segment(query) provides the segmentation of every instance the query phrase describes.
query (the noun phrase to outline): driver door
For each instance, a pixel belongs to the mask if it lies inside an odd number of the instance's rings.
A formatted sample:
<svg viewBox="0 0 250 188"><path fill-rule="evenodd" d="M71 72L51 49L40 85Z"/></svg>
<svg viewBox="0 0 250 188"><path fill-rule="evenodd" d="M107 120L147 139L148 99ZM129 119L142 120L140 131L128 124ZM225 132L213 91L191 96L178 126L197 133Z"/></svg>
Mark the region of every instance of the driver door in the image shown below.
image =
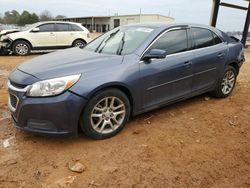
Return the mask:
<svg viewBox="0 0 250 188"><path fill-rule="evenodd" d="M146 54L152 49L156 49L165 50L167 54L165 58L159 59L153 59L146 61L141 61L140 66L140 72L142 87L143 105L143 109L153 107L186 97L191 95L192 69L192 61L194 56L192 51L188 51L190 44L187 29L174 29L169 31L168 31L155 41Z"/></svg>
<svg viewBox="0 0 250 188"><path fill-rule="evenodd" d="M39 30L35 32L30 31L30 37L32 41L33 47L53 47L57 46L57 38L55 30L55 24L53 23L49 23L47 24L43 24L37 27Z"/></svg>

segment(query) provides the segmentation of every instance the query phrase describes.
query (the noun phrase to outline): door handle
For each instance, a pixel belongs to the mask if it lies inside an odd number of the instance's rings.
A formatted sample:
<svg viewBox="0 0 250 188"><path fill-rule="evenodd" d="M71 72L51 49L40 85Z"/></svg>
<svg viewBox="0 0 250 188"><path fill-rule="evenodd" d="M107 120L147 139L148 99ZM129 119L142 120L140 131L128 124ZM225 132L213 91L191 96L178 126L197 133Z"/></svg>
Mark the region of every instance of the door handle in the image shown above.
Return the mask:
<svg viewBox="0 0 250 188"><path fill-rule="evenodd" d="M216 56L219 58L224 58L225 57L225 53L220 53Z"/></svg>
<svg viewBox="0 0 250 188"><path fill-rule="evenodd" d="M185 68L186 67L190 67L192 65L192 61L187 61L185 62L184 63Z"/></svg>

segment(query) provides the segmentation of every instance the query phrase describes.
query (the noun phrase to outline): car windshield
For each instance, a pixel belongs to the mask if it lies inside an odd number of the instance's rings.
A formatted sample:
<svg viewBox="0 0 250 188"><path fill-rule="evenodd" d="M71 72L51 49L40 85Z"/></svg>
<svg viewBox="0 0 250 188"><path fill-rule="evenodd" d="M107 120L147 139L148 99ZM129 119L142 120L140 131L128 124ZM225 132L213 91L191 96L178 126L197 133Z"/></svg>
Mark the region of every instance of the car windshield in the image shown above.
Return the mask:
<svg viewBox="0 0 250 188"><path fill-rule="evenodd" d="M154 28L146 27L128 27L124 26L126 27L121 27L114 29L98 38L87 45L84 49L95 52L100 53L123 55L129 54L135 51L149 36L154 30Z"/></svg>
<svg viewBox="0 0 250 188"><path fill-rule="evenodd" d="M22 31L26 31L36 27L40 24L38 23L40 22L29 25L26 25L22 30Z"/></svg>

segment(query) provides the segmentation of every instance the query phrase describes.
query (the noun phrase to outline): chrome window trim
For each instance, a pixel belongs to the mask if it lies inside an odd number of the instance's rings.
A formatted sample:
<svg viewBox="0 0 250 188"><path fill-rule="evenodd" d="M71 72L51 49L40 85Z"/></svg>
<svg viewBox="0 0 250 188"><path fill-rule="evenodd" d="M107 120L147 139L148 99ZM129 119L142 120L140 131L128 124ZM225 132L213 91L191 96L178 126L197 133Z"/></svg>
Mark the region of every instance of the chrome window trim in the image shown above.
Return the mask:
<svg viewBox="0 0 250 188"><path fill-rule="evenodd" d="M151 46L161 37L168 32L175 30L179 30L184 28L182 27L176 27L168 29L163 32L152 41L149 46L145 49L140 57L140 61L142 58Z"/></svg>
<svg viewBox="0 0 250 188"><path fill-rule="evenodd" d="M169 57L177 55L186 53L191 52L197 51L199 50L208 49L222 44L226 44L226 41L225 41L216 33L209 28L204 27L200 26L190 26L186 27L177 27L169 29L168 29L162 33L152 41L150 45L145 49L140 57L140 59L139 63L143 63L144 61L143 62L142 58L148 50L156 41L157 40L161 37L166 33L174 30L186 29L197 28L206 29L210 31L211 32L212 32L222 40L222 42L221 43L206 47L196 49L192 49L182 52L171 54L170 54L165 57Z"/></svg>
<svg viewBox="0 0 250 188"><path fill-rule="evenodd" d="M19 92L23 92L23 93L27 92L27 91L30 86L31 85L29 85L24 88L18 88L12 85L8 79L7 86L7 87L11 90Z"/></svg>

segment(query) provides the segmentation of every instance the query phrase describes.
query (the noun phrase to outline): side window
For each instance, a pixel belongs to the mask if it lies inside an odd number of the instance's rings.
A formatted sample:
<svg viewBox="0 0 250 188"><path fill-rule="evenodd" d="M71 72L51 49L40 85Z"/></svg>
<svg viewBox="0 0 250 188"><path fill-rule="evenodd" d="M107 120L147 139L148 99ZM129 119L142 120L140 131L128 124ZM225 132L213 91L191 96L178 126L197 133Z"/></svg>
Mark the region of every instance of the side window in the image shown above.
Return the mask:
<svg viewBox="0 0 250 188"><path fill-rule="evenodd" d="M218 44L222 43L222 40L217 36L219 35L217 35L214 33L213 32L214 42L215 45Z"/></svg>
<svg viewBox="0 0 250 188"><path fill-rule="evenodd" d="M57 28L57 31L61 32L65 32L69 31L69 24L56 24Z"/></svg>
<svg viewBox="0 0 250 188"><path fill-rule="evenodd" d="M44 24L38 27L39 28L39 32L54 32L55 31L54 26L54 24Z"/></svg>
<svg viewBox="0 0 250 188"><path fill-rule="evenodd" d="M72 24L71 25L71 31L83 31L83 29L76 25Z"/></svg>
<svg viewBox="0 0 250 188"><path fill-rule="evenodd" d="M174 30L166 33L162 36L152 45L150 49L158 49L165 50L167 55L173 54L186 51L188 50L188 46L187 31L185 30Z"/></svg>
<svg viewBox="0 0 250 188"><path fill-rule="evenodd" d="M193 39L194 47L195 49L207 47L214 45L214 39L211 31L206 29L200 28L192 28L191 30L193 34Z"/></svg>

